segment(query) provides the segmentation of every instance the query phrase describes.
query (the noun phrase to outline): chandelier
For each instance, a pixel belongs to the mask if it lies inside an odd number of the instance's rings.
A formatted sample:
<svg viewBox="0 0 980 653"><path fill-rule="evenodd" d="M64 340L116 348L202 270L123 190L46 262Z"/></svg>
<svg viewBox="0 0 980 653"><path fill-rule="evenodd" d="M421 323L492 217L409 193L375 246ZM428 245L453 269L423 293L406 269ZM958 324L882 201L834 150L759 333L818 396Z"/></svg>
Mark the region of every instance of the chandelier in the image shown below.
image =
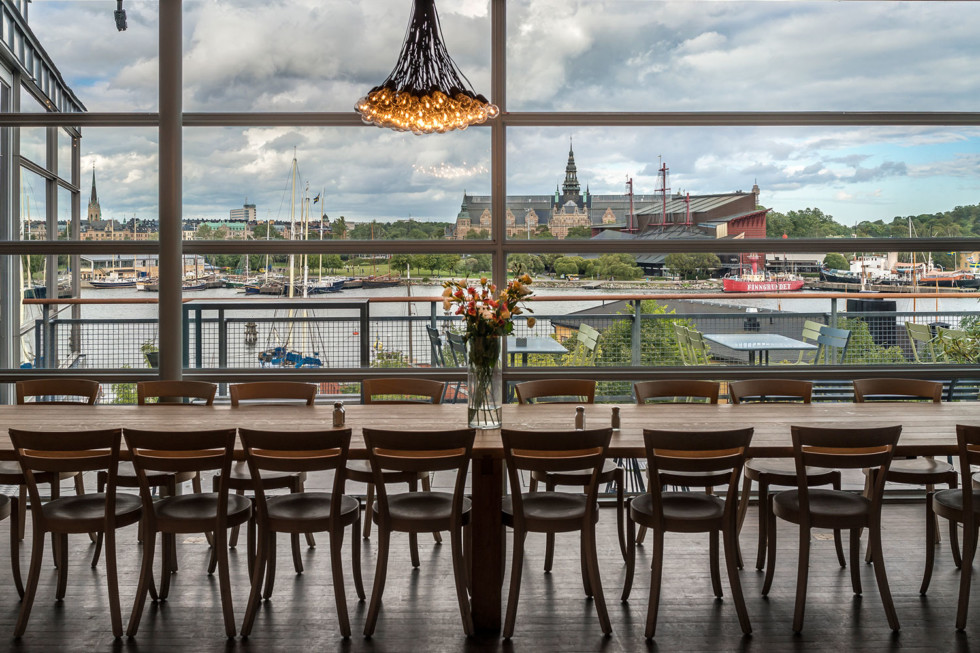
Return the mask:
<svg viewBox="0 0 980 653"><path fill-rule="evenodd" d="M365 123L417 134L446 132L481 123L498 115L498 107L474 92L469 82L452 60L444 44L434 0L414 0L412 13L406 37L398 60L393 70L386 80L358 101L355 108Z"/></svg>

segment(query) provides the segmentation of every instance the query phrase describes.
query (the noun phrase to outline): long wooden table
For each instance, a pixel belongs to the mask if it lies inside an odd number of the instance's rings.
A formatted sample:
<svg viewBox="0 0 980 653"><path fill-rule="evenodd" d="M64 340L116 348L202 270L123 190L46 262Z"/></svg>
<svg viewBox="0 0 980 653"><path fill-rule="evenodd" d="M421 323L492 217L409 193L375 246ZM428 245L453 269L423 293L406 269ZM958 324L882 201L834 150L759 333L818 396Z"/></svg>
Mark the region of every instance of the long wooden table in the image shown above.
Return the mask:
<svg viewBox="0 0 980 653"><path fill-rule="evenodd" d="M750 456L791 456L790 425L878 426L900 424L904 427L897 453L908 455L944 455L955 453L955 424L980 424L980 402L947 403L857 404L852 403L724 405L681 404L621 405L621 430L614 433L609 454L618 457L643 456L642 428L701 430L753 426L755 430ZM0 406L0 459L14 458L7 429L74 430L119 427L183 430L235 427L292 430L331 428L333 408L296 406L199 407L106 405L100 406ZM501 623L501 588L504 552L500 505L503 494L503 452L498 430L477 432L471 478L473 508L472 605L474 623L479 630L499 630ZM360 429L365 426L411 431L432 428L453 428L465 426L466 408L463 404L387 406L347 406L347 423L353 430L351 456L366 456ZM570 405L506 406L504 410L504 426L520 429L573 429L575 407ZM611 405L586 405L586 427L600 427L610 424Z"/></svg>

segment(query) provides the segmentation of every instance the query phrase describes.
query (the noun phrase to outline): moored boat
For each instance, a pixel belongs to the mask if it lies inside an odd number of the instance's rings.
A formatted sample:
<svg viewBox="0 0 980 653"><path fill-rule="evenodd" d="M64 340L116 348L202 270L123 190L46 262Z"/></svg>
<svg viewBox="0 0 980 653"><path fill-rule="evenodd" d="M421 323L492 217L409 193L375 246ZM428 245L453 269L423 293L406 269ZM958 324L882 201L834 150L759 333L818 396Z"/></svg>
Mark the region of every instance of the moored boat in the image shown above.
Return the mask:
<svg viewBox="0 0 980 653"><path fill-rule="evenodd" d="M724 292L775 292L798 291L804 286L804 279L767 277L764 275L727 276L722 279Z"/></svg>

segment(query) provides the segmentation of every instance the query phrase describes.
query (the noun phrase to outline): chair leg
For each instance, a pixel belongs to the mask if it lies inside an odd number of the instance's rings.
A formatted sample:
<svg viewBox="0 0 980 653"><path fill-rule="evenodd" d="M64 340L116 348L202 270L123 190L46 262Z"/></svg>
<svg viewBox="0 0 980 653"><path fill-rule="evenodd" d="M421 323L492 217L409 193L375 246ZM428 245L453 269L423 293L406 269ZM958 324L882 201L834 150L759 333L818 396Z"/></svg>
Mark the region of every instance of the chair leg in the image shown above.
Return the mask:
<svg viewBox="0 0 980 653"><path fill-rule="evenodd" d="M583 582L584 593L587 598L593 598L594 595L587 560L587 546L585 528L580 533L580 563Z"/></svg>
<svg viewBox="0 0 980 653"><path fill-rule="evenodd" d="M546 547L545 552L544 571L549 574L553 569L553 565L555 542L555 533L549 531L546 535ZM546 490L549 492L553 492L555 488L554 484L549 481L546 485ZM586 595L591 596L587 589ZM583 578L584 576L584 562L583 564ZM532 484L537 482L532 479Z"/></svg>
<svg viewBox="0 0 980 653"><path fill-rule="evenodd" d="M644 525L641 525L638 531L636 538L636 544L641 545L643 544L645 539L648 528Z"/></svg>
<svg viewBox="0 0 980 653"><path fill-rule="evenodd" d="M202 493L202 485L200 471L192 477L191 482L193 492L196 494ZM204 535L209 546L213 546L213 533L209 531L204 533Z"/></svg>
<svg viewBox="0 0 980 653"><path fill-rule="evenodd" d="M849 537L849 546L851 562L851 566L850 573L853 593L857 595L862 595L862 586L859 565L861 546L860 538L862 529L851 529Z"/></svg>
<svg viewBox="0 0 980 653"><path fill-rule="evenodd" d="M115 530L110 530L105 533L106 561L106 574L109 602L109 607L113 636L118 639L122 636L121 610L118 583L116 553Z"/></svg>
<svg viewBox="0 0 980 653"><path fill-rule="evenodd" d="M834 536L835 548L839 564L841 568L846 567L846 563L843 549L842 534L841 529L833 529ZM839 491L841 490L841 476L839 471L836 471L832 484L833 489ZM860 531L859 531L856 539L860 540Z"/></svg>
<svg viewBox="0 0 980 653"><path fill-rule="evenodd" d="M649 640L655 636L659 607L659 602L661 590L663 563L664 531L658 529L652 529L654 545L654 556L652 564L647 616L645 630L645 637Z"/></svg>
<svg viewBox="0 0 980 653"><path fill-rule="evenodd" d="M267 550L265 580L265 586L263 594L263 598L267 600L270 599L273 593L276 577L277 551L277 533L270 531L267 536Z"/></svg>
<svg viewBox="0 0 980 653"><path fill-rule="evenodd" d="M267 550L266 545L266 537L264 533L257 538L255 556L252 565L249 596L240 633L243 638L247 638L250 634L257 612L261 597L263 575L266 565Z"/></svg>
<svg viewBox="0 0 980 653"><path fill-rule="evenodd" d="M227 638L234 638L236 634L236 626L234 620L233 600L230 583L230 573L228 556L227 529L223 528L215 531L215 537L218 560L218 569L220 593L226 634Z"/></svg>
<svg viewBox="0 0 980 653"><path fill-rule="evenodd" d="M301 574L304 570L300 545L300 534L296 533L292 533L290 536L292 557L294 566L294 570L296 574Z"/></svg>
<svg viewBox="0 0 980 653"><path fill-rule="evenodd" d="M751 626L740 582L737 560L738 556L737 533L737 524L733 530L726 529L722 532L723 536L726 564L730 586L741 628L744 634L749 635L752 631Z"/></svg>
<svg viewBox="0 0 980 653"><path fill-rule="evenodd" d="M364 632L365 637L371 637L374 633L378 617L386 579L389 550L390 533L384 528L379 525L378 532L378 549L376 569L372 594L367 616L365 621Z"/></svg>
<svg viewBox="0 0 980 653"><path fill-rule="evenodd" d="M776 518L773 508L774 495L770 495L764 496L767 516L767 549L766 572L764 583L761 593L763 597L767 597L773 581L776 556L776 549L777 537Z"/></svg>
<svg viewBox="0 0 980 653"><path fill-rule="evenodd" d="M18 497L11 497L10 547L11 570L15 586L19 597L23 600L24 594L24 588L21 575L19 546L20 542L19 534L23 527L21 512L22 503Z"/></svg>
<svg viewBox="0 0 980 653"><path fill-rule="evenodd" d="M424 472L420 474L420 479L422 491L427 492L431 491L430 477L428 472ZM440 532L436 531L432 533L434 541L438 544L442 544L442 537Z"/></svg>
<svg viewBox="0 0 980 653"><path fill-rule="evenodd" d="M964 546L960 578L959 596L956 623L956 628L959 632L965 629L968 610L970 589L972 578L972 568L977 545L977 529L964 528Z"/></svg>
<svg viewBox="0 0 980 653"><path fill-rule="evenodd" d="M19 528L17 534L18 541L23 541L25 537L26 523L26 513L28 494L26 485L21 485L19 488L19 502L18 506L19 512L18 516L19 522Z"/></svg>
<svg viewBox="0 0 980 653"><path fill-rule="evenodd" d="M625 531L625 498L624 494L625 490L625 471L620 466L615 473L615 480L617 487L617 531L621 553L625 562L627 556L627 551Z"/></svg>
<svg viewBox="0 0 980 653"><path fill-rule="evenodd" d="M93 569L97 566L101 553L103 547L104 533L100 531L97 533L95 545L95 550L92 557L90 565Z"/></svg>
<svg viewBox="0 0 980 653"><path fill-rule="evenodd" d="M344 568L342 556L344 528L340 528L333 532L329 533L332 578L340 629L343 638L350 638L351 632L349 617L344 584ZM353 541L357 541L356 535Z"/></svg>
<svg viewBox="0 0 980 653"><path fill-rule="evenodd" d="M467 588L466 577L466 562L463 554L462 527L458 525L450 531L450 539L452 551L453 571L457 596L464 632L468 636L472 635L474 629Z"/></svg>
<svg viewBox="0 0 980 653"><path fill-rule="evenodd" d="M524 541L527 534L514 527L514 542L513 546L511 578L503 634L504 639L509 639L513 636L520 591L524 552Z"/></svg>
<svg viewBox="0 0 980 653"><path fill-rule="evenodd" d="M794 633L800 633L802 629L804 618L808 576L809 558L810 538L810 530L802 525L800 527L797 589L793 623L793 629Z"/></svg>
<svg viewBox="0 0 980 653"><path fill-rule="evenodd" d="M760 570L765 567L766 555L768 543L768 526L770 522L770 518L771 506L768 500L769 494L769 483L764 475L759 478L759 536L757 550L756 570Z"/></svg>
<svg viewBox="0 0 980 653"><path fill-rule="evenodd" d="M626 575L623 590L621 597L622 602L628 601L632 586L635 568L635 555L636 551L635 532L635 522L628 515L631 507L632 497L627 502L626 508L627 514L626 526L627 530L627 542L628 548L626 562Z"/></svg>
<svg viewBox="0 0 980 653"><path fill-rule="evenodd" d="M26 629L35 596L40 575L44 544L44 533L35 528L32 546L31 562L28 573L27 586L21 603L21 607L13 635L15 639L22 637Z"/></svg>
<svg viewBox="0 0 980 653"><path fill-rule="evenodd" d="M926 554L925 567L922 581L919 591L921 595L925 595L930 584L934 566L935 554L934 534L933 532L936 528L936 522L932 502L934 492L927 492L926 499ZM955 528L955 522L950 522Z"/></svg>
<svg viewBox="0 0 980 653"><path fill-rule="evenodd" d="M468 592L472 593L472 527L468 525L462 526L463 538L463 554L466 587Z"/></svg>
<svg viewBox="0 0 980 653"><path fill-rule="evenodd" d="M171 572L176 544L176 534L170 533L161 533L161 540L162 557L161 566L161 582L158 594L161 601L165 600L169 597L169 593L171 578Z"/></svg>
<svg viewBox="0 0 980 653"><path fill-rule="evenodd" d="M736 530L737 560L737 565L739 569L744 569L744 562L742 558L739 537L748 508L750 494L751 492L752 481L743 471L743 483L738 506ZM760 493L759 506L761 512L764 504Z"/></svg>
<svg viewBox="0 0 980 653"><path fill-rule="evenodd" d="M957 522L949 519L949 538L951 551L954 563L957 569L961 568L962 559L960 553L961 549L959 543ZM955 473L949 477L948 488L955 489L959 486ZM938 523L938 515L937 517L937 525Z"/></svg>
<svg viewBox="0 0 980 653"><path fill-rule="evenodd" d="M879 591L889 625L892 630L897 632L901 629L887 580L881 544L880 523L869 528L869 537L872 547L872 562Z"/></svg>
<svg viewBox="0 0 980 653"><path fill-rule="evenodd" d="M314 535L312 532L308 532L304 534L306 540L308 548L316 548L316 543ZM297 480L297 489L296 491L301 493L305 491L305 483L301 480ZM296 573L301 573L303 568L300 568ZM296 546L298 548L298 542Z"/></svg>
<svg viewBox="0 0 980 653"><path fill-rule="evenodd" d="M368 539L370 536L374 498L374 485L370 483L367 486L364 510L363 539Z"/></svg>
<svg viewBox="0 0 980 653"><path fill-rule="evenodd" d="M591 522L584 527L585 535L583 542L585 547L582 553L586 558L593 598L602 631L607 636L612 633L611 624L604 599L598 562L597 548L594 523Z"/></svg>
<svg viewBox="0 0 980 653"><path fill-rule="evenodd" d="M76 495L81 496L85 494L84 478L82 473L77 473L74 477L74 484ZM97 538L97 533L91 532L89 536L91 542L95 543Z"/></svg>
<svg viewBox="0 0 980 653"><path fill-rule="evenodd" d="M153 582L153 562L156 534L155 530L148 528L144 532L144 539L140 577L133 608L128 624L126 632L127 637L136 637L147 595Z"/></svg>
<svg viewBox="0 0 980 653"><path fill-rule="evenodd" d="M360 511L358 511L357 519L352 526L352 537L351 541L352 551L352 570L356 593L360 602L365 600L365 594L362 577L361 566L361 543L359 537L361 528L360 519Z"/></svg>
<svg viewBox="0 0 980 653"><path fill-rule="evenodd" d="M59 561L58 570L58 576L55 600L60 601L64 599L67 585L68 565L68 538L67 534L58 534L58 557Z"/></svg>
<svg viewBox="0 0 980 653"><path fill-rule="evenodd" d="M229 548L236 548L238 543L239 533L241 527L237 525L232 528L232 532L228 543ZM244 489L240 489L236 490L236 494L240 496L244 495ZM214 478L217 480L217 477Z"/></svg>
<svg viewBox="0 0 980 653"><path fill-rule="evenodd" d="M709 534L709 545L710 573L713 592L716 598L722 598L723 594L720 577L719 552L719 531L713 529Z"/></svg>

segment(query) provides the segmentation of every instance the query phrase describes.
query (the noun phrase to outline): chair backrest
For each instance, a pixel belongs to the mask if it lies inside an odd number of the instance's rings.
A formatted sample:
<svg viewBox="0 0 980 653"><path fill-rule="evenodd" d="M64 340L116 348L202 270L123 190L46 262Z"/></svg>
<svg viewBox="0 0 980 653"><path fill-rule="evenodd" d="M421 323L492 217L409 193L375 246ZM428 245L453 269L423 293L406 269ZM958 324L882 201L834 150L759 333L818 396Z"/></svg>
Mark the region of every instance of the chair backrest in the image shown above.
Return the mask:
<svg viewBox="0 0 980 653"><path fill-rule="evenodd" d="M18 405L31 403L51 405L66 404L82 404L93 405L97 402L101 388L99 382L93 380L72 378L54 378L50 379L35 379L19 381L16 384L16 400ZM43 397L77 397L77 400L67 400L63 399L51 400L44 400ZM33 402L26 402L28 397L35 398Z"/></svg>
<svg viewBox="0 0 980 653"><path fill-rule="evenodd" d="M595 380L573 379L543 379L514 384L519 404L544 403L594 403L596 384ZM546 402L538 402L534 400L548 398L555 398Z"/></svg>
<svg viewBox="0 0 980 653"><path fill-rule="evenodd" d="M443 351L443 344L438 329L430 326L426 326L426 330L430 344L430 359L433 367L445 367L445 362Z"/></svg>
<svg viewBox="0 0 980 653"><path fill-rule="evenodd" d="M146 472L160 472L169 473L219 471L220 475L218 490L219 494L217 527L223 528L227 515L228 482L236 438L236 428L190 431L144 430L126 428L123 435L138 479L145 518L154 519L152 487Z"/></svg>
<svg viewBox="0 0 980 653"><path fill-rule="evenodd" d="M217 389L217 385L209 382L195 381L142 381L137 383L137 405L155 405L155 402L147 402L147 399L155 398L159 399L159 403L169 403L169 405L195 405L183 399L203 400L207 406L212 406ZM172 400L181 400L177 402Z"/></svg>
<svg viewBox="0 0 980 653"><path fill-rule="evenodd" d="M973 469L980 464L980 426L957 424L957 438L962 478L961 488L968 490L974 486L972 480ZM971 526L975 528L974 500L973 491L963 491L963 505L965 521L964 526L965 532L971 532Z"/></svg>
<svg viewBox="0 0 980 653"><path fill-rule="evenodd" d="M30 496L32 513L37 527L47 531L47 522L45 518L36 473L57 475L64 472L87 472L105 470L108 475L105 506L107 528L115 529L115 497L116 477L121 441L121 429L110 429L60 432L23 430L10 428L9 436L24 475Z"/></svg>
<svg viewBox="0 0 980 653"><path fill-rule="evenodd" d="M252 401L294 399L305 400L307 406L313 406L318 390L316 384L300 382L284 381L271 381L267 382L252 382L229 385L229 390L232 407L237 407L241 401Z"/></svg>
<svg viewBox="0 0 980 653"><path fill-rule="evenodd" d="M340 513L342 496L344 492L346 476L343 472L348 460L351 435L351 429L307 431L272 431L247 429L243 428L238 431L253 484L256 511L262 520L268 516L262 472L285 473L304 473L333 471L333 489L331 497L330 521L335 521Z"/></svg>
<svg viewBox="0 0 980 653"><path fill-rule="evenodd" d="M598 481L612 434L612 428L549 431L535 430L518 430L502 428L501 435L507 470L513 501L516 526L520 527L523 517L522 483L520 479L520 471L556 473L587 469L591 472L590 481L586 487L588 496L586 518L591 519L594 514L598 491Z"/></svg>
<svg viewBox="0 0 980 653"><path fill-rule="evenodd" d="M710 358L710 347L704 339L703 334L695 329L687 328L687 337L693 365L705 365L709 364Z"/></svg>
<svg viewBox="0 0 980 653"><path fill-rule="evenodd" d="M816 343L820 335L820 330L824 325L818 322L810 320L805 320L801 336L801 340L806 343ZM796 364L813 363L817 362L816 352L812 351L801 350Z"/></svg>
<svg viewBox="0 0 980 653"><path fill-rule="evenodd" d="M729 383L729 398L732 404L753 403L763 403L794 402L807 404L811 403L813 384L807 381L780 379L752 379L748 380L734 381Z"/></svg>
<svg viewBox="0 0 980 653"><path fill-rule="evenodd" d="M372 403L397 404L424 403L441 404L447 385L443 382L417 378L396 378L365 379L362 383L363 403L367 404Z"/></svg>
<svg viewBox="0 0 980 653"><path fill-rule="evenodd" d="M693 364L693 359L690 347L688 333L688 329L685 325L674 322L673 327L678 348L678 352L683 365L688 366Z"/></svg>
<svg viewBox="0 0 980 653"><path fill-rule="evenodd" d="M820 331L820 335L817 339L818 349L815 362L820 363L822 358L824 363L833 365L840 364L844 359L851 334L851 330L835 328L826 325L822 325Z"/></svg>
<svg viewBox="0 0 980 653"><path fill-rule="evenodd" d="M637 404L643 404L652 399L662 399L672 401L683 397L689 401L693 399L704 399L710 404L717 404L720 391L720 383L712 381L692 380L662 380L638 382L633 385Z"/></svg>
<svg viewBox="0 0 980 653"><path fill-rule="evenodd" d="M738 493L737 486L745 460L745 455L753 435L753 427L739 429L712 431L674 431L647 429L643 431L655 517L662 519L662 488L666 485L695 485L709 487L728 484L725 504L726 518L735 519Z"/></svg>
<svg viewBox="0 0 980 653"><path fill-rule="evenodd" d="M383 522L388 519L388 501L386 487L385 471L408 472L434 472L455 470L456 474L453 495L452 519L461 519L466 477L472 454L472 449L475 438L475 429L412 431L363 428L363 436L371 466L377 496L379 521Z"/></svg>
<svg viewBox="0 0 980 653"><path fill-rule="evenodd" d="M576 336L577 345L573 359L573 364L580 366L588 366L593 364L597 353L600 332L586 323L580 323L578 329Z"/></svg>
<svg viewBox="0 0 980 653"><path fill-rule="evenodd" d="M939 382L916 379L892 378L869 378L867 379L855 379L853 382L855 402L862 403L870 401L897 401L928 400L939 404L942 400L943 384Z"/></svg>
<svg viewBox="0 0 980 653"><path fill-rule="evenodd" d="M811 427L792 425L791 431L801 512L805 517L809 512L809 503L806 467L822 467L834 469L855 469L878 468L880 472L876 475L871 500L879 511L887 473L896 446L902 430L901 425L882 427L859 428Z"/></svg>
<svg viewBox="0 0 980 653"><path fill-rule="evenodd" d="M455 367L465 367L467 364L467 354L465 340L463 335L451 332L446 334L446 339L448 343Z"/></svg>
<svg viewBox="0 0 980 653"><path fill-rule="evenodd" d="M934 344L935 339L929 326L906 321L905 324L906 331L911 345L913 355L916 362L920 363L927 362L934 363L937 359ZM920 348L927 357L925 362L920 354Z"/></svg>

